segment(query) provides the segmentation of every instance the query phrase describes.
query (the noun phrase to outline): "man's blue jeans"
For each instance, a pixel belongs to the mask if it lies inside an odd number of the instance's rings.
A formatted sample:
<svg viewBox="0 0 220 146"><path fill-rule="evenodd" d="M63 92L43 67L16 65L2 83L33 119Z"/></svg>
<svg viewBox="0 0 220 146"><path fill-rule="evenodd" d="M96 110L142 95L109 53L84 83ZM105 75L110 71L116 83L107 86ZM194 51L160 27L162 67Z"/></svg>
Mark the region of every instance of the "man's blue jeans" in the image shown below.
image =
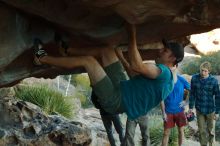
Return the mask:
<svg viewBox="0 0 220 146"><path fill-rule="evenodd" d="M112 122L114 125L115 129L119 135L120 142L122 143L124 137L124 133L121 121L120 122L120 118L119 115L115 114L117 115L101 115L101 116L103 123L104 126L106 130L109 141L111 145L112 146L116 146L115 141L113 135L112 126Z"/></svg>
<svg viewBox="0 0 220 146"><path fill-rule="evenodd" d="M135 132L135 130L138 123L141 131L142 139L142 146L150 146L150 138L148 122L148 116L146 115L144 116L142 116L134 120L131 120L127 119L126 128L125 138L123 142L123 146L135 146L134 140Z"/></svg>

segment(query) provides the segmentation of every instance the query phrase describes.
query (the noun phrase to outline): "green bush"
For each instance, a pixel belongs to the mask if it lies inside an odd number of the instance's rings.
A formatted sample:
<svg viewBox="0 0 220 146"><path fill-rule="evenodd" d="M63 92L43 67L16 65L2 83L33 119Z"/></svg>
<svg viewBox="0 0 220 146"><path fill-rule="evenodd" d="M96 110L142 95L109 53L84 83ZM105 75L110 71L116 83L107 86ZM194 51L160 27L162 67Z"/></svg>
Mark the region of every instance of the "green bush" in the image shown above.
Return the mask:
<svg viewBox="0 0 220 146"><path fill-rule="evenodd" d="M81 102L81 104L83 108L88 108L93 106L93 105L90 100L91 90L92 90L90 85L90 81L88 75L89 74L83 73L80 74L75 74L71 75L71 84L75 86L76 88L74 97L75 96L77 99L78 97ZM62 77L67 81L68 81L69 77L69 75L63 75Z"/></svg>
<svg viewBox="0 0 220 146"><path fill-rule="evenodd" d="M88 97L83 94L82 93L82 92L77 91L75 95L75 97L79 98L81 103L81 106L84 108L88 108L92 106L92 104L89 99Z"/></svg>
<svg viewBox="0 0 220 146"><path fill-rule="evenodd" d="M202 55L201 58L197 58L189 61L186 61L186 63L182 64L181 69L183 74L187 74L191 75L197 73L199 73L200 65L202 63L206 61L209 61L211 63L212 67L211 74L215 75L219 75L220 73L220 65L219 67L220 61L220 51L216 52L212 52L206 55Z"/></svg>
<svg viewBox="0 0 220 146"><path fill-rule="evenodd" d="M50 114L58 113L67 118L72 118L73 116L74 107L73 106L70 101L71 99L71 97L66 97L64 96L60 93L47 87L46 85L39 85L30 87L26 86L23 86L16 90L16 97L17 97L22 100L30 102L39 106L45 113Z"/></svg>
<svg viewBox="0 0 220 146"><path fill-rule="evenodd" d="M151 144L152 146L156 146L161 145L161 143L163 135L163 123L161 119L161 117L155 116L151 116L149 119L150 123L149 121L150 133L150 138Z"/></svg>

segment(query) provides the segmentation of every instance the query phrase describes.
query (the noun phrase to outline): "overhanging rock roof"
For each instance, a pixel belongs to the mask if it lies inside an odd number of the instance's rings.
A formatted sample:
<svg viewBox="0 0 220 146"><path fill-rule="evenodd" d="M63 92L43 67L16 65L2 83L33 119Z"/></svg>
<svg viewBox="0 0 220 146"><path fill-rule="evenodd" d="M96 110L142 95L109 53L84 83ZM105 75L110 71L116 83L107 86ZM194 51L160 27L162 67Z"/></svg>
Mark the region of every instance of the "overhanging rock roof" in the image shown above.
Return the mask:
<svg viewBox="0 0 220 146"><path fill-rule="evenodd" d="M0 87L6 86L10 86L25 78L32 76L39 77L54 77L59 74L65 74L73 72L81 72L81 69L65 70L59 68L45 67L37 67L33 65L32 48L33 38L38 37L42 38L43 42L48 44L48 52L54 55L59 55L52 42L54 33L58 32L67 37L72 47L76 48L109 45L127 45L127 36L124 25L126 20L130 23L137 24L137 42L142 45L146 44L159 42L161 38L176 39L181 39L186 36L191 34L203 32L211 30L220 26L220 0L211 0L207 1L208 11L207 10L209 24L201 25L196 22L190 20L192 10L197 8L193 1L179 0L180 1L170 0L84 0L0 0L0 56ZM144 54L146 58L152 58L152 52Z"/></svg>

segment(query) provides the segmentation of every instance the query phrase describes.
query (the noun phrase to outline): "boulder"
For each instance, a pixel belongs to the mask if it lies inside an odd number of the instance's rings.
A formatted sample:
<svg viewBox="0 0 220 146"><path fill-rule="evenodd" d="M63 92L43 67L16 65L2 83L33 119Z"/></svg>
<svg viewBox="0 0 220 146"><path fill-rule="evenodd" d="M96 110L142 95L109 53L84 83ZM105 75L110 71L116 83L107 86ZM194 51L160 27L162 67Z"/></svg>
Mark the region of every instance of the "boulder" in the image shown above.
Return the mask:
<svg viewBox="0 0 220 146"><path fill-rule="evenodd" d="M160 41L162 38L184 40L185 36L192 34L204 32L211 30L220 26L220 0L209 0L206 5L208 8L205 12L208 16L206 24L202 24L198 21L193 20L193 12L197 11L198 7L195 0L181 0L177 1L173 0L144 0L88 0L84 1L74 0L76 1L66 0L61 1L59 0L19 0L0 0L0 32L0 87L11 86L17 83L21 80L28 77L36 77L53 78L60 74L65 74L83 72L82 69L67 70L48 66L39 67L33 66L33 52L31 47L33 46L33 39L37 37L42 39L46 46L48 52L52 55L59 56L59 52L53 40L55 32L62 34L72 48L79 50L84 47L91 48L95 47L100 48L111 45L112 46L124 45L126 48L127 42L127 35L125 27L125 23L129 22L137 25L137 40L138 44L143 46L142 49L153 49L149 51L143 51L144 59L152 59L156 57L154 53L156 47L161 46Z"/></svg>
<svg viewBox="0 0 220 146"><path fill-rule="evenodd" d="M70 121L58 115L54 115L48 116L43 113L39 107L33 104L26 102L14 99L13 97L6 97L8 96L0 98L0 113L1 117L0 126L0 145L23 145L38 146L42 145L53 146L76 146L80 145L87 146L91 143L91 132L86 125L79 122L74 121Z"/></svg>

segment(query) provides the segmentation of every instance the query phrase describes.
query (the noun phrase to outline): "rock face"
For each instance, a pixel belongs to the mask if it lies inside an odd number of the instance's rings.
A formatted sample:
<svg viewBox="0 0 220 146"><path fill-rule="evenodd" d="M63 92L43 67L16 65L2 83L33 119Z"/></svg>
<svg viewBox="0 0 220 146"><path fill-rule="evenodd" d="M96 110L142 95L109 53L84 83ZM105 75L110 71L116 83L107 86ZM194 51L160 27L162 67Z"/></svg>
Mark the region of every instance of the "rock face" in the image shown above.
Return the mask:
<svg viewBox="0 0 220 146"><path fill-rule="evenodd" d="M79 122L69 121L61 117L57 116L47 116L43 114L40 108L30 103L16 100L10 97L2 97L1 95L0 102L0 113L1 117L0 124L0 146L13 145L17 145L40 146L45 146L43 145L52 146L77 146L81 145L86 146L91 143L91 131L83 124Z"/></svg>
<svg viewBox="0 0 220 146"><path fill-rule="evenodd" d="M108 139L107 134L102 121L101 118L100 114L98 109L93 108L90 108L86 109L81 109L80 111L75 118L75 120L83 123L87 125L90 130L91 128L92 141L91 146L110 146L109 140ZM120 145L119 137L113 125L112 126L112 132L117 146Z"/></svg>
<svg viewBox="0 0 220 146"><path fill-rule="evenodd" d="M215 29L211 31L207 33L206 33L191 35L190 40L194 47L195 45L196 49L201 53L199 54L207 54L211 52L216 52L220 50L220 29ZM201 41L202 40L204 41Z"/></svg>
<svg viewBox="0 0 220 146"><path fill-rule="evenodd" d="M33 76L38 77L48 77L52 78L59 74L66 74L81 71L76 69L72 70L67 70L51 67L35 67L32 62L32 42L34 37L40 37L47 46L47 51L52 55L59 55L57 48L53 42L54 33L58 32L66 36L67 40L71 46L79 50L83 47L102 47L108 45L127 45L127 36L124 25L126 21L130 23L137 24L137 40L140 45L151 43L155 43L161 40L161 38L178 39L187 35L195 33L204 32L216 28L220 26L220 0L211 0L207 2L208 9L207 13L209 23L205 25L201 25L197 22L191 21L191 15L192 9L197 9L196 5L194 0L181 0L177 1L173 0L144 0L104 0L106 1L96 0L76 1L66 0L61 1L59 0L18 0L0 0L0 29L0 87L13 85L25 78ZM148 58L151 56L147 54Z"/></svg>

